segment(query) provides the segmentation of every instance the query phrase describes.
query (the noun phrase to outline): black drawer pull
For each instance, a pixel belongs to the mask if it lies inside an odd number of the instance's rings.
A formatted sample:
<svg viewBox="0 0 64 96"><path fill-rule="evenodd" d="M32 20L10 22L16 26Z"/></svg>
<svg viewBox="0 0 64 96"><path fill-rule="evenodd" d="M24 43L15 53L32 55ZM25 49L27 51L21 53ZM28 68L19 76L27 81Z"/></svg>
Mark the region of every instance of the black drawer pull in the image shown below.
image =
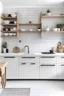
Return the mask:
<svg viewBox="0 0 64 96"><path fill-rule="evenodd" d="M22 65L26 65L26 63L21 63Z"/></svg>
<svg viewBox="0 0 64 96"><path fill-rule="evenodd" d="M40 58L56 58L53 56L54 57L49 56L45 57L47 56L44 56Z"/></svg>
<svg viewBox="0 0 64 96"><path fill-rule="evenodd" d="M42 66L51 66L51 67L56 65L39 65Z"/></svg>
<svg viewBox="0 0 64 96"><path fill-rule="evenodd" d="M3 58L16 58L12 56L8 57L9 56Z"/></svg>
<svg viewBox="0 0 64 96"><path fill-rule="evenodd" d="M35 63L31 63L31 65L35 65Z"/></svg>
<svg viewBox="0 0 64 96"><path fill-rule="evenodd" d="M32 59L36 57L20 57L22 58L26 58L27 59L31 58Z"/></svg>
<svg viewBox="0 0 64 96"><path fill-rule="evenodd" d="M63 66L64 66L64 65L60 65Z"/></svg>
<svg viewBox="0 0 64 96"><path fill-rule="evenodd" d="M64 57L60 57L63 58L64 58Z"/></svg>

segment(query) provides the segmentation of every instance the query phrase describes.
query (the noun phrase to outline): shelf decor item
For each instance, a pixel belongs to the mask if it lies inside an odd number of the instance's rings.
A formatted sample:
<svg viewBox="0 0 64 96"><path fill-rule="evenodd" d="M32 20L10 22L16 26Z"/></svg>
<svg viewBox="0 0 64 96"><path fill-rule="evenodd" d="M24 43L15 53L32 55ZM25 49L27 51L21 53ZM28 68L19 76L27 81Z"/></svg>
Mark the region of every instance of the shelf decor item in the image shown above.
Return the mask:
<svg viewBox="0 0 64 96"><path fill-rule="evenodd" d="M47 13L47 15L50 16L51 14L50 10L48 8Z"/></svg>
<svg viewBox="0 0 64 96"><path fill-rule="evenodd" d="M63 53L64 49L62 43L60 42L58 42L57 47L57 52L59 53Z"/></svg>
<svg viewBox="0 0 64 96"><path fill-rule="evenodd" d="M47 31L50 31L50 29L47 25L45 30Z"/></svg>
<svg viewBox="0 0 64 96"><path fill-rule="evenodd" d="M6 53L7 46L7 42L3 42L2 46L3 52L4 53Z"/></svg>
<svg viewBox="0 0 64 96"><path fill-rule="evenodd" d="M56 26L58 29L59 27L61 31L64 31L64 24L57 24Z"/></svg>

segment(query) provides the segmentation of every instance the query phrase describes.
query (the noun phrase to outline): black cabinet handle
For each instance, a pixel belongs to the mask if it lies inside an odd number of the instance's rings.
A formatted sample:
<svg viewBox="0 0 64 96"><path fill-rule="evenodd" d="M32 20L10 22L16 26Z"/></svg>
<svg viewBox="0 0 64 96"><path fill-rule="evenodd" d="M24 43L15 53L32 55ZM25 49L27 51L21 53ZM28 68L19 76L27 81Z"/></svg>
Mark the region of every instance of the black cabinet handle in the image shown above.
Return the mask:
<svg viewBox="0 0 64 96"><path fill-rule="evenodd" d="M31 65L35 65L35 63L31 63Z"/></svg>
<svg viewBox="0 0 64 96"><path fill-rule="evenodd" d="M56 65L39 65L42 66L50 66L51 67Z"/></svg>
<svg viewBox="0 0 64 96"><path fill-rule="evenodd" d="M11 57L7 56L3 58L14 58L16 57L10 56Z"/></svg>
<svg viewBox="0 0 64 96"><path fill-rule="evenodd" d="M64 58L64 57L60 57L63 58Z"/></svg>
<svg viewBox="0 0 64 96"><path fill-rule="evenodd" d="M48 57L44 56L40 58L56 58L54 56L50 57L52 56L46 56Z"/></svg>
<svg viewBox="0 0 64 96"><path fill-rule="evenodd" d="M21 63L22 65L26 65L26 63Z"/></svg>
<svg viewBox="0 0 64 96"><path fill-rule="evenodd" d="M31 58L32 59L36 57L20 57L23 58L28 58L26 59Z"/></svg>
<svg viewBox="0 0 64 96"><path fill-rule="evenodd" d="M63 66L64 66L64 65L60 65Z"/></svg>

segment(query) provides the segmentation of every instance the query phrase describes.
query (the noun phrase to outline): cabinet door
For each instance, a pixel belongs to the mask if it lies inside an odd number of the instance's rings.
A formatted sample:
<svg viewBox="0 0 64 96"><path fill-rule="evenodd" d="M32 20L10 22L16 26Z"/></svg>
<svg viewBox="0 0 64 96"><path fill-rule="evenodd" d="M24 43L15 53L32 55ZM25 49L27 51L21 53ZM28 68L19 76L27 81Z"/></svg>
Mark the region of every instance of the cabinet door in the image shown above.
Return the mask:
<svg viewBox="0 0 64 96"><path fill-rule="evenodd" d="M0 62L3 62L4 60L4 58L2 57L0 57Z"/></svg>
<svg viewBox="0 0 64 96"><path fill-rule="evenodd" d="M57 66L58 70L58 75L59 79L64 79L64 56L60 56L59 58L58 56L58 61L56 62L58 62Z"/></svg>
<svg viewBox="0 0 64 96"><path fill-rule="evenodd" d="M64 64L62 64L57 68L59 68L58 72L59 70L59 74L57 75L59 75L59 79L64 79Z"/></svg>
<svg viewBox="0 0 64 96"><path fill-rule="evenodd" d="M48 65L44 64L41 64L40 67L40 79L56 79L57 78L56 75L56 66L51 64L52 65L46 64Z"/></svg>
<svg viewBox="0 0 64 96"><path fill-rule="evenodd" d="M19 79L35 79L39 78L39 68L38 63L19 63Z"/></svg>
<svg viewBox="0 0 64 96"><path fill-rule="evenodd" d="M32 79L39 79L39 63L29 63L29 78Z"/></svg>
<svg viewBox="0 0 64 96"><path fill-rule="evenodd" d="M9 57L4 57L4 61L7 61L8 63L6 70L6 78L9 79L17 79L18 77L18 57L8 56Z"/></svg>
<svg viewBox="0 0 64 96"><path fill-rule="evenodd" d="M19 79L28 79L29 77L29 63L26 63L22 62L24 63L19 63Z"/></svg>

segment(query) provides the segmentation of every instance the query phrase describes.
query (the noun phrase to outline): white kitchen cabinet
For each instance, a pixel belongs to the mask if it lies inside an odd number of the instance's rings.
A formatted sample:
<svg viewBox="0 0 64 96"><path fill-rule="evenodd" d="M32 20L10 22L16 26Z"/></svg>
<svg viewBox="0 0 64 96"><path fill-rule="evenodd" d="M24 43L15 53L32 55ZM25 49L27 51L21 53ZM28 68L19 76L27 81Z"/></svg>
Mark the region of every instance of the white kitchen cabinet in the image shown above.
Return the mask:
<svg viewBox="0 0 64 96"><path fill-rule="evenodd" d="M39 64L37 63L19 63L19 79L39 79Z"/></svg>
<svg viewBox="0 0 64 96"><path fill-rule="evenodd" d="M5 56L4 59L4 61L7 61L8 63L6 70L6 78L9 79L18 79L18 57L12 56Z"/></svg>
<svg viewBox="0 0 64 96"><path fill-rule="evenodd" d="M58 67L57 65L58 71L58 75L59 79L64 79L64 56L60 56L59 58L58 56L58 65L57 63Z"/></svg>
<svg viewBox="0 0 64 96"><path fill-rule="evenodd" d="M4 59L1 55L0 60L0 62L3 62Z"/></svg>
<svg viewBox="0 0 64 96"><path fill-rule="evenodd" d="M57 68L59 68L58 72L59 71L58 77L59 75L59 79L64 79L64 64L62 64Z"/></svg>
<svg viewBox="0 0 64 96"><path fill-rule="evenodd" d="M41 64L40 67L40 79L57 79L56 72L56 68L55 63L53 66L52 64L50 65L46 64L48 65Z"/></svg>
<svg viewBox="0 0 64 96"><path fill-rule="evenodd" d="M37 60L37 57L20 57L19 60L20 58L19 63L19 79L39 79L39 61L38 63L39 59L39 57Z"/></svg>
<svg viewBox="0 0 64 96"><path fill-rule="evenodd" d="M24 57L19 57L19 61L22 62L26 62L24 63L30 62L34 62L32 63L37 62L39 62L39 57L31 56L22 56Z"/></svg>
<svg viewBox="0 0 64 96"><path fill-rule="evenodd" d="M39 73L40 79L57 79L57 74L56 76L57 72L56 59L56 57L54 56L42 56L44 57L40 57L40 75Z"/></svg>
<svg viewBox="0 0 64 96"><path fill-rule="evenodd" d="M44 64L55 64L56 62L56 57L54 56L43 56L41 57L40 58L40 65L41 63Z"/></svg>

